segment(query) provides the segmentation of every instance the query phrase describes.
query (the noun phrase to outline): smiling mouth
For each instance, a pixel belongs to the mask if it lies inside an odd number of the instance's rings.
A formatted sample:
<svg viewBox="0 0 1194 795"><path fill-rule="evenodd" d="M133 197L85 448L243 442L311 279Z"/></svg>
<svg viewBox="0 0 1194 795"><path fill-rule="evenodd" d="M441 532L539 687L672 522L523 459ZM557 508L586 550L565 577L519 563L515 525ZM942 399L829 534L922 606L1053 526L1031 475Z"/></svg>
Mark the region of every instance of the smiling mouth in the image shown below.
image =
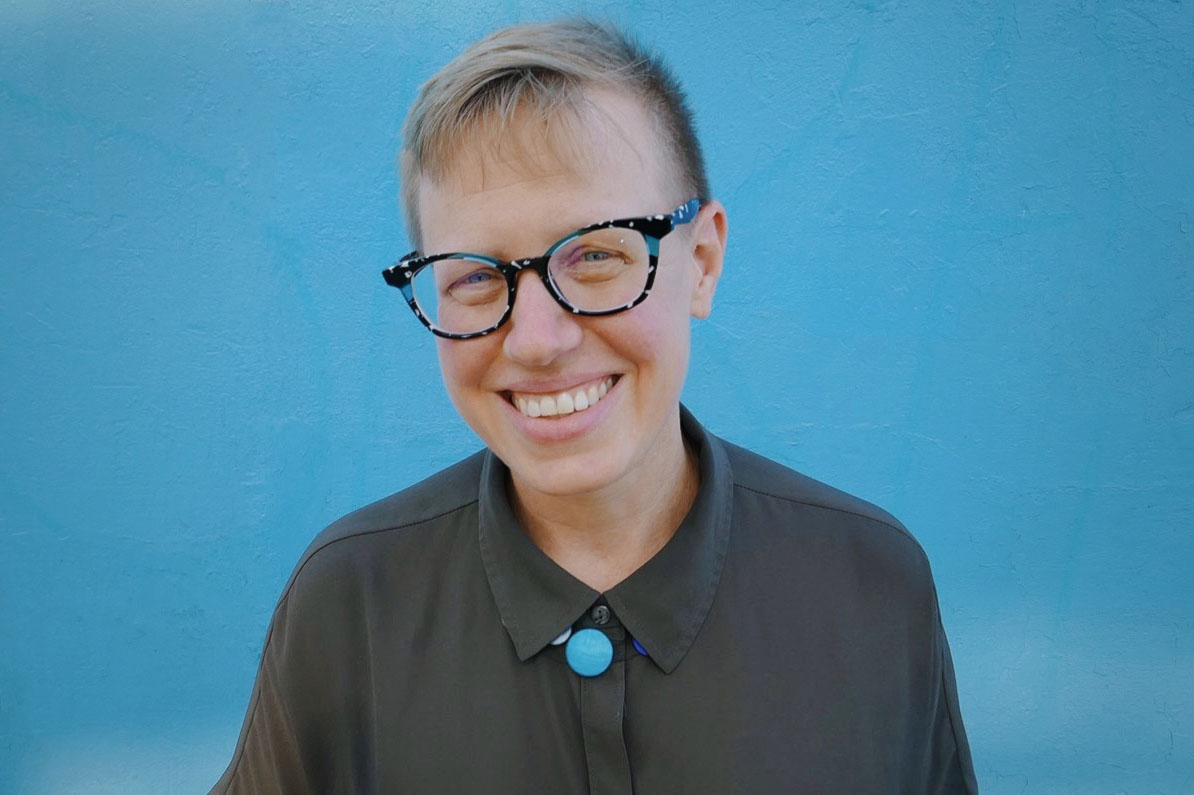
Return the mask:
<svg viewBox="0 0 1194 795"><path fill-rule="evenodd" d="M586 410L601 400L619 379L619 375L611 375L569 390L548 394L513 392L505 392L505 398L525 416L532 418L544 418L559 417Z"/></svg>

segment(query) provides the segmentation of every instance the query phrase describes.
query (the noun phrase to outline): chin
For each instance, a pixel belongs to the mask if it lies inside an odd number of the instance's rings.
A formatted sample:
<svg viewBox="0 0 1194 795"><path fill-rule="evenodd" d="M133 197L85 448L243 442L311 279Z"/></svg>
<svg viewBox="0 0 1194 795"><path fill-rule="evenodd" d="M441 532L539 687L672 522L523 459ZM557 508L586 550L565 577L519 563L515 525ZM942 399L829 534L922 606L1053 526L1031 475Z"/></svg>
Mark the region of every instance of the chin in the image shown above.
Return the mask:
<svg viewBox="0 0 1194 795"><path fill-rule="evenodd" d="M524 454L504 457L500 451L495 451L510 470L512 477L520 488L529 489L540 494L559 497L596 493L618 480L624 468L617 463L621 457L618 452L611 450L595 450L587 453L550 459L533 460Z"/></svg>

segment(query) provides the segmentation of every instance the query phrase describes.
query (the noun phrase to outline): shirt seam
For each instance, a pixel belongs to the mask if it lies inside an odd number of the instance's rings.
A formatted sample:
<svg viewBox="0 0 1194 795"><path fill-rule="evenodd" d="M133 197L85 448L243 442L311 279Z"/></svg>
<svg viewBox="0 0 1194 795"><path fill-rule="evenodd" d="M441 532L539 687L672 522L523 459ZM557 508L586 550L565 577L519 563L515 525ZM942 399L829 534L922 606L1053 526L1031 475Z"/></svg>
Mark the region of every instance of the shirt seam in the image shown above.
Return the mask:
<svg viewBox="0 0 1194 795"><path fill-rule="evenodd" d="M948 688L945 681L945 673L943 668L940 678L940 683L943 698L946 704L946 713L949 723L950 733L955 745L955 755L956 763L961 769L961 763L960 756L961 750L953 717L953 710L954 706L951 702L949 697ZM942 665L944 655L942 653Z"/></svg>
<svg viewBox="0 0 1194 795"><path fill-rule="evenodd" d="M395 531L434 521L466 508L478 502L476 498L460 505L435 515L396 525L357 531L329 540L307 553L303 560L292 576L284 592L279 600L279 607L289 596L291 590L304 569L317 555L337 543L370 535Z"/></svg>
<svg viewBox="0 0 1194 795"><path fill-rule="evenodd" d="M245 728L243 734L244 739L243 743L239 743L232 764L231 772L221 792L226 795L235 781L239 772L240 765L243 761L248 742L260 708L259 694L255 687L251 706L252 710L248 724ZM264 652L259 667L259 676L264 668Z"/></svg>
<svg viewBox="0 0 1194 795"><path fill-rule="evenodd" d="M259 687L254 687L251 704L251 711L248 723L243 732L244 742L238 745L231 772L223 791L226 794L231 788L239 773L239 768L244 759L256 720L261 710L261 692ZM267 656L270 641L274 633L275 628L273 619L286 600L284 595L276 606L265 641L258 670L258 677L273 675L267 670L269 666Z"/></svg>
<svg viewBox="0 0 1194 795"><path fill-rule="evenodd" d="M954 742L956 763L965 780L965 768L962 762L962 747L958 738L957 725L954 719L955 709L960 715L960 703L956 704L950 700L950 689L946 680L947 673L945 648L944 643L938 644L938 661L941 668L939 679L939 684L946 707L946 715L949 722L950 734ZM939 606L937 611L939 634L944 639L944 629L941 622ZM972 792L967 784L967 793Z"/></svg>
<svg viewBox="0 0 1194 795"><path fill-rule="evenodd" d="M739 483L734 483L735 487L740 488L746 491L784 501L792 504L803 505L844 514L870 520L895 532L911 542L919 549L921 548L919 543L909 531L884 519L868 514L837 507L830 506L815 502L798 499L761 490Z"/></svg>

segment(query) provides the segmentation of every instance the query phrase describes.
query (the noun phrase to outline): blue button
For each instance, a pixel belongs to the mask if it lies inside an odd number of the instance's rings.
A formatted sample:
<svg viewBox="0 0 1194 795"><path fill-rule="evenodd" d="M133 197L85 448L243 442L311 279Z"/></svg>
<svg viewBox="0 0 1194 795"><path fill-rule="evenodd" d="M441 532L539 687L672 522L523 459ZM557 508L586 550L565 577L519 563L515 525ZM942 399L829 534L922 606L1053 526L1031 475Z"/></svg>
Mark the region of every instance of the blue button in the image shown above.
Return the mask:
<svg viewBox="0 0 1194 795"><path fill-rule="evenodd" d="M600 675L609 667L613 657L613 646L607 636L599 630L589 628L580 630L572 634L565 647L565 653L568 664L578 675L589 677Z"/></svg>
<svg viewBox="0 0 1194 795"><path fill-rule="evenodd" d="M549 643L556 646L564 644L568 640L572 633L572 627L568 627Z"/></svg>
<svg viewBox="0 0 1194 795"><path fill-rule="evenodd" d="M640 642L635 638L632 639L633 646L638 653L643 656L648 656L647 652Z"/></svg>

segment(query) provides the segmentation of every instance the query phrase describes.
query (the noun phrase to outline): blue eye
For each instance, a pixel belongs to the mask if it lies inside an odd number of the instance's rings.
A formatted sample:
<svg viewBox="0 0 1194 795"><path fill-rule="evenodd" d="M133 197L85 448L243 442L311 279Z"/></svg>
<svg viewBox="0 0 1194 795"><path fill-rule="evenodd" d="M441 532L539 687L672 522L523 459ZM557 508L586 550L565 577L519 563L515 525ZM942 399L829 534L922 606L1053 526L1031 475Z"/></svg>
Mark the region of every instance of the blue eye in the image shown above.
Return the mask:
<svg viewBox="0 0 1194 795"><path fill-rule="evenodd" d="M462 304L476 306L505 300L506 292L506 282L500 273L494 268L471 261L450 261L445 270L452 271L459 266L459 271L443 274L447 286L442 288L442 295L447 296ZM456 272L460 274L455 279Z"/></svg>
<svg viewBox="0 0 1194 795"><path fill-rule="evenodd" d="M500 275L495 269L487 267L481 267L468 272L451 281L447 289L451 291L465 289L474 290L478 288L488 289L492 287L496 287L498 282L504 282Z"/></svg>

